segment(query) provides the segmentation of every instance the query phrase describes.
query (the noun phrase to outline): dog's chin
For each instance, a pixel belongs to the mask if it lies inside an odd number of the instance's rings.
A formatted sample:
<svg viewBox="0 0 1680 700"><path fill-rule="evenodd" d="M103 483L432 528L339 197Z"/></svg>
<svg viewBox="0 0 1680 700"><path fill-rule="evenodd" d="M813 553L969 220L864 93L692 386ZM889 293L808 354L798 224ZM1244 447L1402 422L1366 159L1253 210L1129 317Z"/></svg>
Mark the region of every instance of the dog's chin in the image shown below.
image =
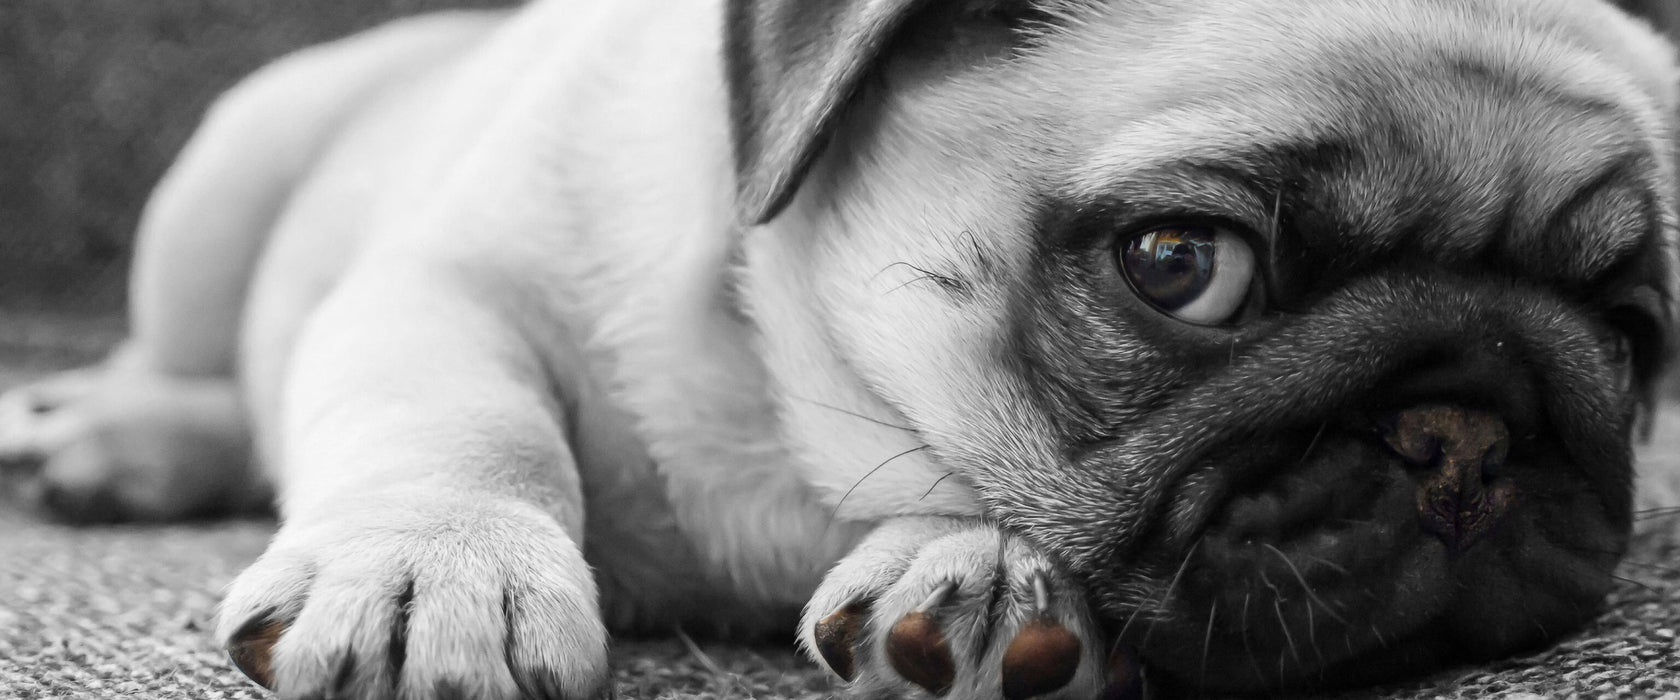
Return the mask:
<svg viewBox="0 0 1680 700"><path fill-rule="evenodd" d="M1419 487L1425 477L1361 428L1326 425L1273 439L1231 445L1208 458L1182 482L1143 550L1154 579L1146 586L1123 573L1113 578L1106 611L1155 671L1169 682L1222 691L1334 687L1375 682L1436 667L1482 661L1541 644L1590 620L1613 583L1611 573L1626 545L1629 515L1625 497L1603 497L1559 446L1538 439L1515 447L1499 476L1515 496L1497 523L1466 543L1420 528ZM1139 600L1136 591L1160 590L1153 600ZM1627 469L1626 464L1589 467Z"/></svg>

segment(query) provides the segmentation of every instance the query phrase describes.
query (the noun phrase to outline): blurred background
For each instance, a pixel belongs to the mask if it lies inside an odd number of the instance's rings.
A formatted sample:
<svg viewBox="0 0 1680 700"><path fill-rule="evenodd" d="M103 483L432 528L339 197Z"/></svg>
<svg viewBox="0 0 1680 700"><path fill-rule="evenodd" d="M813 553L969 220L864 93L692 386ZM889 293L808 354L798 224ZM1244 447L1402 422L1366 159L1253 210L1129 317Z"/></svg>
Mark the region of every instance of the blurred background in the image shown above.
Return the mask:
<svg viewBox="0 0 1680 700"><path fill-rule="evenodd" d="M109 315L122 311L127 267L136 220L146 197L216 95L259 66L292 50L348 34L399 16L448 7L510 5L512 0L0 0L0 311L13 314L51 311L77 315Z"/></svg>
<svg viewBox="0 0 1680 700"><path fill-rule="evenodd" d="M0 314L106 316L121 312L135 221L148 193L216 94L265 62L299 47L338 37L394 17L447 7L508 5L505 0L0 0ZM1624 0L1621 4L1670 27L1680 27L1680 0Z"/></svg>

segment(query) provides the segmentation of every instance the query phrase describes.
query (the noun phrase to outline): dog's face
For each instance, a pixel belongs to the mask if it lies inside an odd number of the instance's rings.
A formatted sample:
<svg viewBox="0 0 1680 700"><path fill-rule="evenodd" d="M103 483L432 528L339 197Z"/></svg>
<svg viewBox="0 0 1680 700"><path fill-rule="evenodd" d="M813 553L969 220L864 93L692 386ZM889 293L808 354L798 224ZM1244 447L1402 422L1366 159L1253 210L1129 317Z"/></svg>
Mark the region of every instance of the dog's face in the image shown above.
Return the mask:
<svg viewBox="0 0 1680 700"><path fill-rule="evenodd" d="M1344 2L1099 2L935 8L888 22L859 9L857 26L904 26L840 117L808 130L830 140L789 202L776 201L803 165L785 157L783 184L755 172L752 145L745 147L743 204L775 221L749 234L747 270L791 434L851 513L870 515L975 507L1055 554L1082 576L1113 630L1166 676L1228 690L1347 682L1501 654L1544 641L1593 616L1630 532L1630 439L1670 328L1674 214L1672 65L1659 40L1607 7L1578 2L1348 0ZM889 417L928 448L884 467L854 458Z"/></svg>

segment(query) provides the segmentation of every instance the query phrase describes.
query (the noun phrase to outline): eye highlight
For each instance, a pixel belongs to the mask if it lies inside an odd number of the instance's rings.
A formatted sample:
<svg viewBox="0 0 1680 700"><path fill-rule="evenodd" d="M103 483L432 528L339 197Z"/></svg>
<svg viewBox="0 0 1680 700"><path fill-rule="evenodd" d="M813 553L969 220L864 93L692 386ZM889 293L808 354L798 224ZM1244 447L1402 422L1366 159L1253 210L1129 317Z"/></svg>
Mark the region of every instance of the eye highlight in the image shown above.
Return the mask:
<svg viewBox="0 0 1680 700"><path fill-rule="evenodd" d="M1151 305L1181 320L1195 324L1210 325L1228 322L1243 308L1254 277L1255 255L1240 235L1226 228L1208 225L1174 224L1154 228L1120 241L1116 247L1117 263L1135 292Z"/></svg>

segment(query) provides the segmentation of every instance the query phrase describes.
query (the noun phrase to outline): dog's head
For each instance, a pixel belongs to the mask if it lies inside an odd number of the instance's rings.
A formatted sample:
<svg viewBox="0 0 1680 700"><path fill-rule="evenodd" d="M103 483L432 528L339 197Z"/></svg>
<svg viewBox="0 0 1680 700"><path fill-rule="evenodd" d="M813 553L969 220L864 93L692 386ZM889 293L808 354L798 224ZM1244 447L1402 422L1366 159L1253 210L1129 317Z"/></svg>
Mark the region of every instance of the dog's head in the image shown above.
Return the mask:
<svg viewBox="0 0 1680 700"><path fill-rule="evenodd" d="M1593 616L1630 531L1631 441L1673 317L1675 72L1665 43L1609 6L1573 0L1385 0L1212 2L788 0L733 3L729 51L741 209L748 218L746 278L789 433L842 516L865 518L920 512L981 512L1054 553L1081 576L1114 630L1168 676L1230 690L1356 681L1533 646Z"/></svg>

